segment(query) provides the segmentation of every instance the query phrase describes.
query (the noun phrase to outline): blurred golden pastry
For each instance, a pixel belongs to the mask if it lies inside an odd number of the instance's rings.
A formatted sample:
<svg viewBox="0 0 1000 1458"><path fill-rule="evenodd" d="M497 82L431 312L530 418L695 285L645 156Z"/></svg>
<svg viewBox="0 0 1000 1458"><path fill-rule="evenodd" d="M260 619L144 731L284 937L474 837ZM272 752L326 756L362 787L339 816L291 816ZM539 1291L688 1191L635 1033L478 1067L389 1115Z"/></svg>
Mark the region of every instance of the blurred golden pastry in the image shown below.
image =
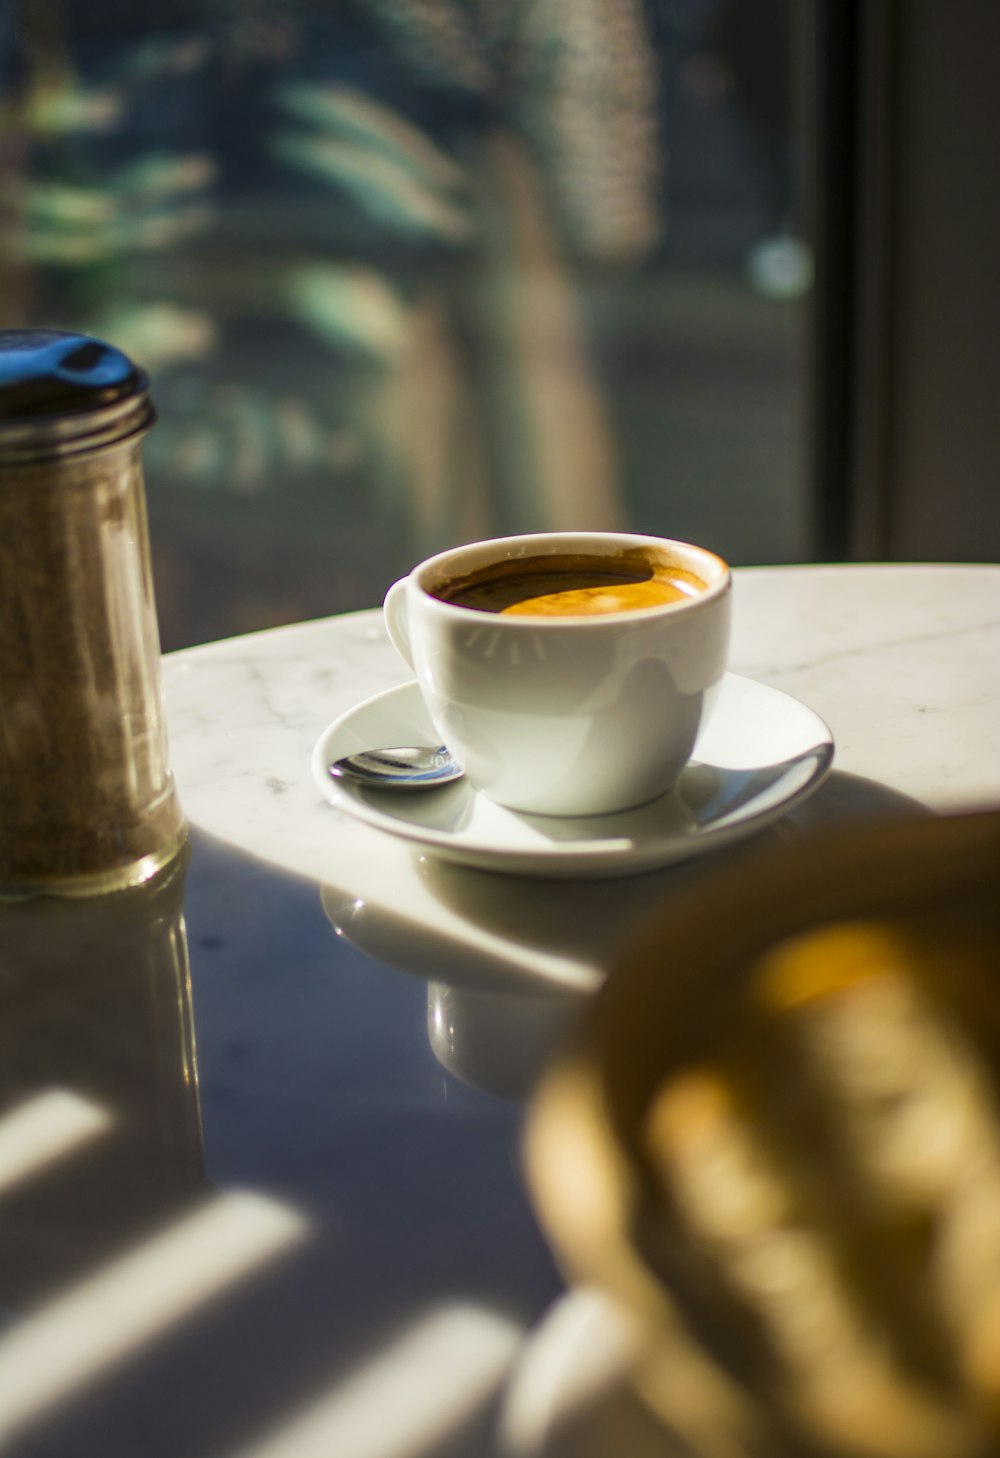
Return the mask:
<svg viewBox="0 0 1000 1458"><path fill-rule="evenodd" d="M912 917L831 923L781 943L755 960L734 996L732 1016L711 1041L711 1055L675 1063L648 1105L641 1134L667 1218L657 1246L670 1262L675 1293L720 1360L775 1404L819 1451L928 1458L989 1452L1000 1433L1000 1108L996 1078L1000 1025L1000 942L990 929Z"/></svg>

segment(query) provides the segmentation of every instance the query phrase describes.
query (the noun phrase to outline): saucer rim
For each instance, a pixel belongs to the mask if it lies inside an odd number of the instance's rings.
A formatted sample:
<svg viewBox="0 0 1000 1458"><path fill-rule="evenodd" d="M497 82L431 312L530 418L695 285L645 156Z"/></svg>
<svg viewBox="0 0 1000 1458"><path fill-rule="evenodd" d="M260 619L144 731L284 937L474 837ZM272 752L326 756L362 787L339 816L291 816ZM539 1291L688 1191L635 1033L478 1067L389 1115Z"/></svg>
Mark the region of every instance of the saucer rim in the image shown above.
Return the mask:
<svg viewBox="0 0 1000 1458"><path fill-rule="evenodd" d="M413 678L365 698L333 719L316 739L310 760L314 783L329 804L356 820L421 848L424 853L453 863L491 871L558 878L610 877L652 870L689 859L745 837L787 815L795 807L815 793L832 768L835 746L831 729L815 711L791 694L746 676L727 672L721 681L746 683L779 701L787 701L814 721L817 739L802 753L815 752L815 765L808 779L776 802L727 823L699 827L685 834L667 834L654 842L624 845L621 832L598 840L561 842L554 846L523 848L478 839L473 845L419 821L397 820L359 795L354 786L332 781L327 768L335 757L326 747L335 735L381 701L415 697L422 709L419 686ZM469 784L466 791L474 797L482 793ZM712 765L710 756L691 762ZM608 815L609 827L621 817Z"/></svg>

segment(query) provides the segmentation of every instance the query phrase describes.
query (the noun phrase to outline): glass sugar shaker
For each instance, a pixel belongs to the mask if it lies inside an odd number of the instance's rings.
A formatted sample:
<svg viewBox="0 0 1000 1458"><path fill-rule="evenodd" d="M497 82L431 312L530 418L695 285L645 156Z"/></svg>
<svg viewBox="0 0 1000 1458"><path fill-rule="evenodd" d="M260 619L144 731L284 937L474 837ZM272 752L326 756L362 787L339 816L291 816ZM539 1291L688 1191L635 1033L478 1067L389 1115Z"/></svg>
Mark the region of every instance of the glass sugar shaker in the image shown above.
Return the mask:
<svg viewBox="0 0 1000 1458"><path fill-rule="evenodd" d="M146 376L122 352L95 338L56 331L0 330L0 895L89 895L145 883L176 856L186 841L186 826L168 763L157 619L153 592L140 447L155 417Z"/></svg>

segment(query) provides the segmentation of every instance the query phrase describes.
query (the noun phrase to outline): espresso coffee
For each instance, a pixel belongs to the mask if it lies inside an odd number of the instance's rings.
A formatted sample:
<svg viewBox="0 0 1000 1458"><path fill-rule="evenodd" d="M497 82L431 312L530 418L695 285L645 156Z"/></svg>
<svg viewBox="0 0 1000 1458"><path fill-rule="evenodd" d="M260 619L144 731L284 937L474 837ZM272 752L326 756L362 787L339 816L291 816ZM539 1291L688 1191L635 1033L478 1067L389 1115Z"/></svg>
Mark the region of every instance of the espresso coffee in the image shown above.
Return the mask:
<svg viewBox="0 0 1000 1458"><path fill-rule="evenodd" d="M689 570L636 551L613 557L577 555L553 555L500 561L432 589L433 595L448 603L494 614L550 617L603 615L655 608L695 596L706 590L706 584Z"/></svg>
<svg viewBox="0 0 1000 1458"><path fill-rule="evenodd" d="M428 558L388 588L383 620L390 640L413 672L434 733L459 761L474 792L514 811L537 816L591 816L611 814L650 802L671 789L683 772L726 666L731 619L731 576L723 559L692 543L631 533L590 531L525 534L457 546Z"/></svg>

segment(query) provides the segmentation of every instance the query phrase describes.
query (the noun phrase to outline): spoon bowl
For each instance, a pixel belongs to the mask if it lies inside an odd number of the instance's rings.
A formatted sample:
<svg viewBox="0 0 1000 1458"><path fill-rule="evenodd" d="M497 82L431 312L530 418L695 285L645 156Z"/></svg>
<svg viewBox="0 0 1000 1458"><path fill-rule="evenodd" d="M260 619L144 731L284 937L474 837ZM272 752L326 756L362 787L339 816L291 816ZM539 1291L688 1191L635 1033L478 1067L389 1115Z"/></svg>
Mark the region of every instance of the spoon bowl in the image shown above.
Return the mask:
<svg viewBox="0 0 1000 1458"><path fill-rule="evenodd" d="M338 759L329 766L329 774L335 781L345 779L372 787L405 790L429 789L450 783L460 778L464 772L443 745L433 746L396 746L365 750Z"/></svg>

